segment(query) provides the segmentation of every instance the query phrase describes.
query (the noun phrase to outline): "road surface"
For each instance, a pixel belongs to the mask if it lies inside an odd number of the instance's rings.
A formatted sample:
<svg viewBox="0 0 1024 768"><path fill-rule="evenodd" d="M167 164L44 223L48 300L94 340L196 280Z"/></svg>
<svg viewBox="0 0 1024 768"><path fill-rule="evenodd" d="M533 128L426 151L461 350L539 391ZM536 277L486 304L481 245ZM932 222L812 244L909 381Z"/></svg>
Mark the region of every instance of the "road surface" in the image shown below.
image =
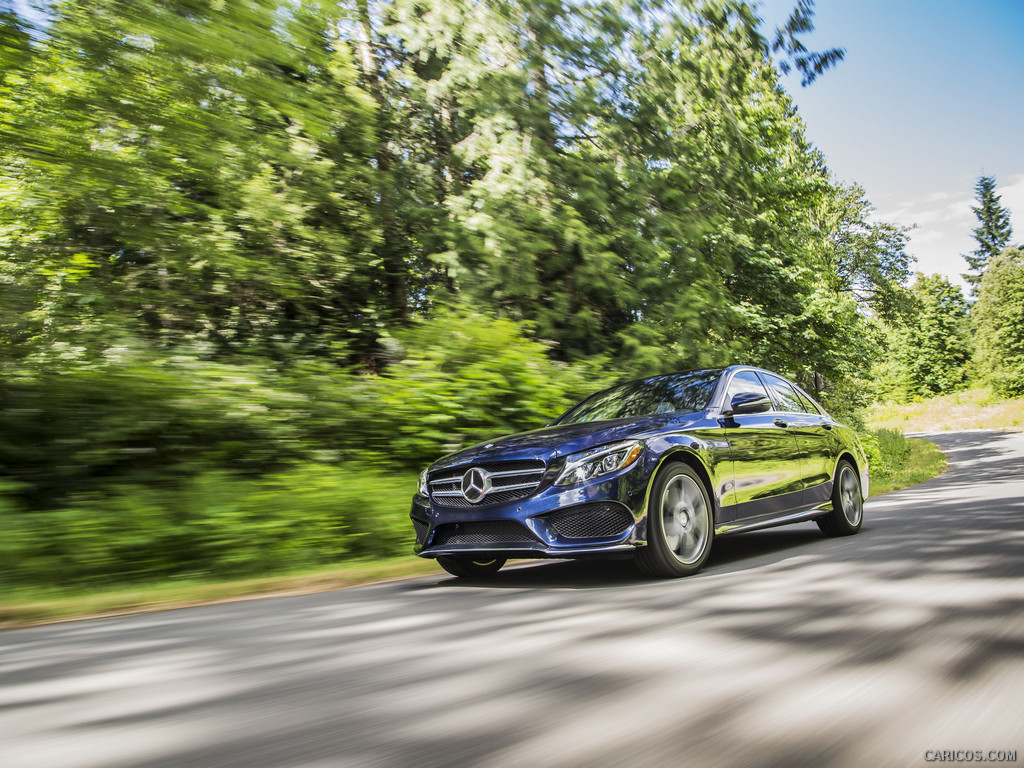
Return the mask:
<svg viewBox="0 0 1024 768"><path fill-rule="evenodd" d="M928 764L935 751L1016 751L1017 764L1024 763L1024 434L965 431L931 436L950 455L951 470L926 484L868 501L861 535L828 541L810 523L719 540L706 571L688 579L661 582L640 580L628 563L530 563L475 583L430 577L304 596L282 597L0 632L0 766L6 768L239 766L681 766L911 766Z"/></svg>

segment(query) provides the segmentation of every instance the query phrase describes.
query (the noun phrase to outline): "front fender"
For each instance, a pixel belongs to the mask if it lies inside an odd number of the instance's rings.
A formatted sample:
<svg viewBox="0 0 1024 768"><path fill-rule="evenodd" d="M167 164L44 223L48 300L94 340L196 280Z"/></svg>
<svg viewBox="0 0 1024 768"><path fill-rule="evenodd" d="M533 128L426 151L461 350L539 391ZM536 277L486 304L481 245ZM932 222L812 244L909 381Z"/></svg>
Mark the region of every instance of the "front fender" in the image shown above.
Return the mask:
<svg viewBox="0 0 1024 768"><path fill-rule="evenodd" d="M648 480L644 503L645 517L654 481L662 466L670 461L681 461L691 466L704 480L712 502L714 515L717 519L723 496L727 491L731 477L728 472L728 464L720 459L723 447L727 447L724 436L716 434L706 435L685 434L660 437L648 443L650 465L645 468Z"/></svg>

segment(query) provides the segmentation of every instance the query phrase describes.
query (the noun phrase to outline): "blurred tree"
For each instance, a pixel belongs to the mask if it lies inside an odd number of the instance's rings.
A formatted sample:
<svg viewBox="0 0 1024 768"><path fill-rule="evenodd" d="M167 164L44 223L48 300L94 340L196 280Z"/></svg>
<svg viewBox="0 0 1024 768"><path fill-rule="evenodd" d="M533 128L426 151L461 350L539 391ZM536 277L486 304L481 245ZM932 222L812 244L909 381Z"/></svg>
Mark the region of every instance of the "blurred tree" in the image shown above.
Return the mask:
<svg viewBox="0 0 1024 768"><path fill-rule="evenodd" d="M778 330L771 318L807 313L801 299L814 272L808 268L806 201L831 193L820 163L802 137L802 126L776 80L768 42L757 33L758 20L746 3L694 3L683 10L660 2L612 3L510 2L479 5L450 0L397 0L385 4L355 3L353 43L368 91L376 93L381 140L377 160L389 175L380 175L380 220L392 273L402 273L414 309L427 310L432 299L454 294L531 324L537 336L557 342L551 353L566 360L611 351L620 367L638 371L731 360L737 324L756 334L763 349ZM761 265L784 264L772 274L786 284L764 291L765 276L736 270L725 242L750 241L749 213L753 203L767 210L756 227L774 238ZM789 347L833 338L832 313L824 295ZM760 321L734 306L748 299Z"/></svg>
<svg viewBox="0 0 1024 768"><path fill-rule="evenodd" d="M269 0L181 3L147 0L129 5L108 0L60 3L21 86L8 90L0 127L5 137L0 169L6 194L0 205L2 274L34 293L34 349L102 347L127 332L158 346L200 342L216 353L256 352L277 357L349 343L372 328L380 269L371 252L377 236L370 220L373 132L370 98L359 88L349 50L338 39L339 17L327 5Z"/></svg>
<svg viewBox="0 0 1024 768"><path fill-rule="evenodd" d="M996 182L993 176L981 176L975 186L977 204L971 207L980 224L973 231L973 235L978 244L978 248L970 254L963 255L969 266L969 271L962 276L975 290L978 286L988 263L1008 245L1012 232L1008 210L1000 204L1001 197L995 192Z"/></svg>
<svg viewBox="0 0 1024 768"><path fill-rule="evenodd" d="M56 5L30 83L14 91L1 129L12 138L1 161L7 197L0 211L4 274L33 300L28 326L7 323L6 337L21 339L20 350L77 355L130 333L164 347L201 342L211 354L253 353L277 358L347 349L372 370L390 360L381 339L415 313L454 294L527 323L563 360L611 352L621 367L636 371L728 361L740 348L756 362L838 373L846 352L833 342L853 317L817 276L812 254L822 235L809 226L809 211L834 193L788 98L778 85L771 54L781 52L809 77L838 60L836 51L810 58L797 37L811 29L811 3L803 0L772 45L760 35L754 9L744 2L675 4L517 0L482 5L458 0L354 0L347 8L311 0L176 4L149 0L129 6L108 0L72 0Z"/></svg>
<svg viewBox="0 0 1024 768"><path fill-rule="evenodd" d="M850 364L862 365L855 329L860 320L851 297L830 290L816 255L824 248L825 234L813 225L813 211L835 194L821 159L804 137L803 126L754 32L747 7L707 7L699 25L685 18L658 26L643 79L642 116L653 116L655 129L638 131L641 137L652 137L647 144L652 179L665 179L659 225L674 228L673 244L690 263L677 282L665 285L666 294L697 286L700 297L689 303L699 332L704 322L705 333L690 334L724 357L774 367L809 380L812 371L836 380L849 374Z"/></svg>
<svg viewBox="0 0 1024 768"><path fill-rule="evenodd" d="M979 297L972 314L975 345L975 364L980 377L1002 395L1016 397L1024 395L1024 249L1011 247L989 260L979 286Z"/></svg>
<svg viewBox="0 0 1024 768"><path fill-rule="evenodd" d="M814 5L813 0L798 0L797 4L791 12L784 25L776 29L771 45L771 52L776 53L783 52L787 56L779 60L779 68L784 73L789 73L794 65L801 74L801 85L806 87L816 80L819 76L845 58L845 49L835 48L820 52L810 52L797 36L814 31L813 21Z"/></svg>
<svg viewBox="0 0 1024 768"><path fill-rule="evenodd" d="M0 89L14 77L16 77L26 66L31 55L30 36L22 19L12 12L8 11L0 11Z"/></svg>

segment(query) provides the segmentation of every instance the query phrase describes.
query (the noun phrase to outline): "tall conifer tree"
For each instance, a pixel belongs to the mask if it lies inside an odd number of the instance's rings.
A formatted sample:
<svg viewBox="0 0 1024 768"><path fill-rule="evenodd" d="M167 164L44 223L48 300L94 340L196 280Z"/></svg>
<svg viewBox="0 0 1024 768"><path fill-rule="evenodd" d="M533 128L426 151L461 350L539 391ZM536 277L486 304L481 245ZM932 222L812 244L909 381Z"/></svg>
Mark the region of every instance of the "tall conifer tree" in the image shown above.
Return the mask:
<svg viewBox="0 0 1024 768"><path fill-rule="evenodd" d="M1000 204L1001 197L995 192L996 183L994 176L981 176L975 186L976 197L978 204L971 207L980 224L973 231L973 235L979 246L971 253L964 256L969 266L969 271L963 276L974 289L980 282L984 271L990 260L1001 252L1008 244L1012 233L1008 210Z"/></svg>

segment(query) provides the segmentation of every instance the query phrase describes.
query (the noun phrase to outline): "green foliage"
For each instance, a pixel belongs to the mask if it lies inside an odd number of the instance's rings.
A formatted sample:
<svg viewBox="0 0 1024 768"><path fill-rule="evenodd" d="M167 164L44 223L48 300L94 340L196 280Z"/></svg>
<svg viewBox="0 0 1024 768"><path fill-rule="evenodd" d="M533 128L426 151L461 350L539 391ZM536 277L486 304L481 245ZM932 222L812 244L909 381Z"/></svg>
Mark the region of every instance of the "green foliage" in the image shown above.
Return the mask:
<svg viewBox="0 0 1024 768"><path fill-rule="evenodd" d="M360 89L349 48L337 42L338 10L275 0L179 4L148 0L128 5L112 0L61 3L28 68L0 96L0 288L30 307L26 321L4 329L14 355L49 349L57 342L94 352L114 335L135 334L158 348L203 341L220 353L253 353L278 357L358 341L352 322L372 309L378 270L369 251L377 237L368 212L371 201L369 161L374 139L370 98Z"/></svg>
<svg viewBox="0 0 1024 768"><path fill-rule="evenodd" d="M910 457L910 444L900 431L893 429L878 429L873 432L879 444L881 460L877 468L881 475L892 476L905 467Z"/></svg>
<svg viewBox="0 0 1024 768"><path fill-rule="evenodd" d="M835 48L820 52L810 52L798 38L799 34L813 31L813 0L798 0L786 23L776 31L772 44L772 52L785 52L789 58L784 58L778 63L782 72L788 73L793 65L801 74L801 86L807 86L825 71L844 59L845 49Z"/></svg>
<svg viewBox="0 0 1024 768"><path fill-rule="evenodd" d="M987 266L1009 243L1012 232L1008 210L1000 204L1000 196L995 192L996 182L994 176L981 176L975 187L977 205L971 207L980 224L973 231L973 235L978 244L978 248L970 254L964 255L970 270L963 278L975 289L982 280Z"/></svg>
<svg viewBox="0 0 1024 768"><path fill-rule="evenodd" d="M911 456L911 443L898 429L883 428L859 432L859 437L867 455L871 473L872 480L883 482L896 476L907 467Z"/></svg>
<svg viewBox="0 0 1024 768"><path fill-rule="evenodd" d="M875 371L877 383L872 389L875 396L900 402L954 392L965 386L970 350L968 335L968 307L961 290L939 275L926 276L918 273L914 284L906 295L909 300L901 314L878 326L879 346L884 353L877 361Z"/></svg>
<svg viewBox="0 0 1024 768"><path fill-rule="evenodd" d="M205 355L250 355L282 361L312 355L375 368L400 323L456 296L523 323L563 362L608 355L618 369L636 373L746 360L837 380L864 366L862 353L835 344L857 325L855 285L880 290L898 278L901 238L866 226L860 207L838 204L844 190L832 185L777 77L773 52L811 79L841 58L838 50L812 55L799 40L812 29L813 3L801 2L770 45L750 4L731 1L686 7L645 1L624 14L619 5L516 2L482 5L449 0L330 3L253 0L192 3L184 10L160 0L125 5L109 0L61 2L31 57L16 23L8 37L25 73L2 96L0 179L0 291L14 311L0 316L4 358L46 366L63 358L96 359L113 340L140 339L154 349L204 345ZM855 227L863 238L856 275L830 285L816 257L836 234ZM818 209L830 210L828 228L813 221Z"/></svg>
<svg viewBox="0 0 1024 768"><path fill-rule="evenodd" d="M24 499L33 509L60 506L69 495L99 493L109 485L174 485L193 475L223 470L255 477L293 463L353 461L363 466L416 469L448 452L486 438L541 426L581 397L611 382L595 365L569 365L550 361L545 344L526 339L514 322L452 312L414 325L395 340L395 350L405 357L389 367L387 376L354 375L311 361L283 369L267 361L250 360L245 364L207 361L186 355L150 359L124 351L124 359L68 371L0 382L0 470L21 486Z"/></svg>
<svg viewBox="0 0 1024 768"><path fill-rule="evenodd" d="M940 276L919 275L911 292L921 305L916 324L909 327L907 339L909 376L913 393L926 396L951 392L962 386L966 378L965 366L969 356L969 348L966 336L967 305L959 288Z"/></svg>
<svg viewBox="0 0 1024 768"><path fill-rule="evenodd" d="M882 462L881 448L878 439L874 433L869 431L862 431L858 433L858 437L864 449L872 476L876 471L876 467L881 466Z"/></svg>
<svg viewBox="0 0 1024 768"><path fill-rule="evenodd" d="M20 19L14 14L8 11L0 11L0 90L8 78L17 77L19 71L24 69L29 61L31 54L29 35Z"/></svg>
<svg viewBox="0 0 1024 768"><path fill-rule="evenodd" d="M901 286L910 276L910 258L905 249L908 237L906 228L896 224L871 221L874 211L861 186L839 186L834 194L823 198L814 214L817 225L827 235L816 258L824 269L824 279L837 293L850 295L867 314L889 321L898 320L911 310L909 298Z"/></svg>
<svg viewBox="0 0 1024 768"><path fill-rule="evenodd" d="M611 384L611 379L599 369L599 360L586 365L569 365L549 359L546 345L525 339L518 324L506 319L493 320L479 315L442 312L432 320L417 323L396 337L403 358L388 368L386 376L361 379L352 389L352 408L363 417L353 425L353 438L366 456L384 466L398 462L410 466L427 464L445 453L486 439L545 425L585 395Z"/></svg>
<svg viewBox="0 0 1024 768"><path fill-rule="evenodd" d="M1009 249L991 259L981 280L978 299L972 319L975 342L975 364L979 376L1001 395L1011 397L1024 396L1024 248Z"/></svg>
<svg viewBox="0 0 1024 768"><path fill-rule="evenodd" d="M410 545L407 515L418 468L445 453L486 438L541 426L582 396L611 382L596 366L552 362L545 345L525 338L516 322L451 311L417 323L396 337L387 376L354 375L313 361L282 369L267 361L213 362L186 355L151 359L122 349L122 359L0 382L0 468L7 479L0 495L0 524L4 529L0 581L46 585L107 583L191 575L236 576L315 565L349 557L403 553Z"/></svg>
<svg viewBox="0 0 1024 768"><path fill-rule="evenodd" d="M33 507L52 507L70 494L98 492L109 484L163 483L217 466L251 474L272 470L284 462L309 457L314 446L303 442L304 422L311 420L309 401L283 388L287 382L269 369L207 362L184 356L153 361L131 360L58 374L0 382L0 465L5 475L23 485L23 493ZM331 409L328 402L318 407L321 411Z"/></svg>
<svg viewBox="0 0 1024 768"><path fill-rule="evenodd" d="M112 484L99 491L72 492L56 509L25 510L16 494L0 495L0 523L5 531L0 570L0 584L55 586L108 584L176 577L252 575L329 563L353 556L381 556L407 550L413 544L406 513L415 474L372 473L354 464L331 466L306 462L257 478L242 478L222 471L191 474L179 484Z"/></svg>

